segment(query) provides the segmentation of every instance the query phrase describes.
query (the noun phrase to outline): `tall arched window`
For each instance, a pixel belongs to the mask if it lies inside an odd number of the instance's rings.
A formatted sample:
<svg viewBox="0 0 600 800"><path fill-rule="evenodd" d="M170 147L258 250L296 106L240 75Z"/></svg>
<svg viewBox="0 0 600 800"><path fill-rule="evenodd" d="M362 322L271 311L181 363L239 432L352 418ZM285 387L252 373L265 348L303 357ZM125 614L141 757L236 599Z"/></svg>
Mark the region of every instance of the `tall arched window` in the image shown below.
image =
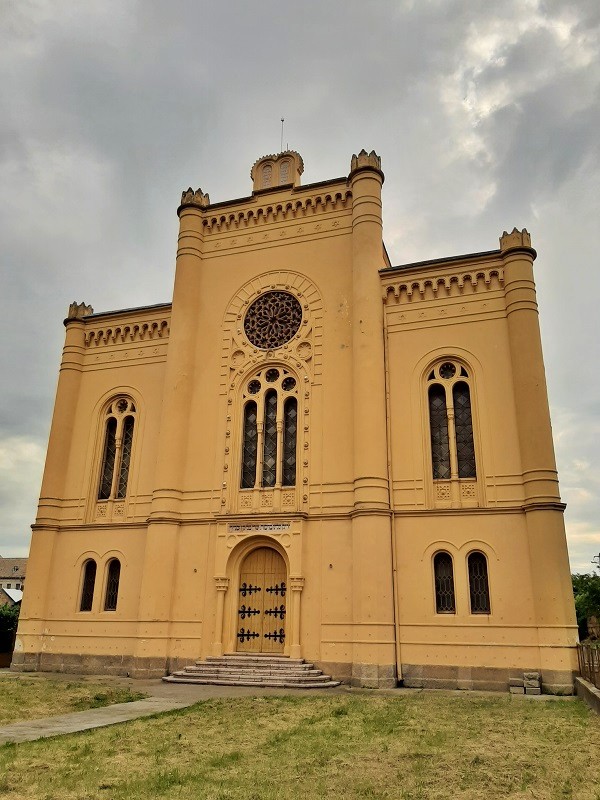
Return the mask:
<svg viewBox="0 0 600 800"><path fill-rule="evenodd" d="M80 602L80 611L92 611L97 566L95 560L91 559L88 559L83 566L83 578Z"/></svg>
<svg viewBox="0 0 600 800"><path fill-rule="evenodd" d="M482 553L477 551L470 554L468 558L468 568L470 599L470 609L472 614L490 614L490 601L487 562L486 556Z"/></svg>
<svg viewBox="0 0 600 800"><path fill-rule="evenodd" d="M474 480L476 476L476 467L471 404L470 379L467 370L460 363L448 360L439 363L428 375L428 399L433 480L469 479Z"/></svg>
<svg viewBox="0 0 600 800"><path fill-rule="evenodd" d="M98 494L98 500L121 499L126 497L133 442L136 408L130 397L119 397L110 403L106 411L104 427L104 442Z"/></svg>
<svg viewBox="0 0 600 800"><path fill-rule="evenodd" d="M270 367L263 369L247 382L243 394L244 398L241 476L241 489L249 489L258 487L271 488L279 486L294 486L296 482L296 450L298 406L297 395L297 382L287 369Z"/></svg>
<svg viewBox="0 0 600 800"><path fill-rule="evenodd" d="M248 401L244 407L243 451L242 456L242 473L241 488L250 488L254 487L256 480L257 458L257 405L255 401Z"/></svg>
<svg viewBox="0 0 600 800"><path fill-rule="evenodd" d="M117 605L121 565L119 560L114 558L109 562L108 569L104 607L104 611L116 611Z"/></svg>
<svg viewBox="0 0 600 800"><path fill-rule="evenodd" d="M436 606L436 613L455 613L455 598L453 568L452 558L448 552L438 552L434 558L434 567Z"/></svg>

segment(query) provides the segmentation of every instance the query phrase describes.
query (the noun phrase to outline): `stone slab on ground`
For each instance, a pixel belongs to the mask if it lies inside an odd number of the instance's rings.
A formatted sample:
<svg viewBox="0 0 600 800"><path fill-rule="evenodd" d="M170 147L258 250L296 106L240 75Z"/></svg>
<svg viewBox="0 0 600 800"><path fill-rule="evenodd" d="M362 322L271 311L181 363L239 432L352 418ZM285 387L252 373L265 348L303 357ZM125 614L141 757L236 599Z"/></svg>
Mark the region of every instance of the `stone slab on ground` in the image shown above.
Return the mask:
<svg viewBox="0 0 600 800"><path fill-rule="evenodd" d="M0 743L30 741L107 726L189 706L192 702L158 697L150 697L137 701L117 704L95 709L15 723L0 727Z"/></svg>

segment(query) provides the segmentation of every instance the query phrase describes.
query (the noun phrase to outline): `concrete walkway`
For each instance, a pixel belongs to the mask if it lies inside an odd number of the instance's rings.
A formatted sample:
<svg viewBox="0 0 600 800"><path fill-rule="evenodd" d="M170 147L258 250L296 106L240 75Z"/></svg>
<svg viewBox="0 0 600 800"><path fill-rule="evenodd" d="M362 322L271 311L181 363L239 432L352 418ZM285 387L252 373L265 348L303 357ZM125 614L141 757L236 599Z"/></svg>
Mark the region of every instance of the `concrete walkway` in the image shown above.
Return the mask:
<svg viewBox="0 0 600 800"><path fill-rule="evenodd" d="M0 726L0 743L29 741L103 727L159 713L189 706L190 702L181 702L158 697L150 697L138 701L116 704L100 708Z"/></svg>

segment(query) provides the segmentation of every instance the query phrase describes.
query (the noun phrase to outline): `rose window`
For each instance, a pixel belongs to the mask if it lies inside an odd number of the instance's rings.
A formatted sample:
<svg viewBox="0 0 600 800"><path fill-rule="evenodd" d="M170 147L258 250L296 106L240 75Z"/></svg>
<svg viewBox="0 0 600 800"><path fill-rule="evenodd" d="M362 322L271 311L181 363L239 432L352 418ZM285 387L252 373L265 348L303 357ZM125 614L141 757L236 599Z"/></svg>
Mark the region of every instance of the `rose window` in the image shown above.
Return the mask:
<svg viewBox="0 0 600 800"><path fill-rule="evenodd" d="M261 295L249 306L244 322L244 330L247 337L254 346L265 350L274 349L280 347L292 339L299 330L302 320L302 309L300 304L294 296L286 292L278 291L271 291Z"/></svg>

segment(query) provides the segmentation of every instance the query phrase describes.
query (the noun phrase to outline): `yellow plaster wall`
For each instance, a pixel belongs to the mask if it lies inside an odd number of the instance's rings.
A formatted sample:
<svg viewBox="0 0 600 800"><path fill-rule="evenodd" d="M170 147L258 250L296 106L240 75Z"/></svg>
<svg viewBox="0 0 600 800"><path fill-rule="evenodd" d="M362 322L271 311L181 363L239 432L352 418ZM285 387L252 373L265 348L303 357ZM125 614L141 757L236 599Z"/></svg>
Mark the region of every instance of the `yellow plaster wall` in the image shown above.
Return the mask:
<svg viewBox="0 0 600 800"><path fill-rule="evenodd" d="M61 670L88 664L108 671L158 674L176 665L235 647L238 578L242 555L255 544L273 543L288 564L290 584L287 653L319 662L339 676L362 685L394 685L404 669L417 681L426 669L484 670L545 669L562 674L552 683L566 686L574 663L575 629L560 501L556 488L549 427L538 388L544 372L535 325L530 243L508 238L502 251L391 270L381 242L380 159L364 152L353 158L350 178L302 188L298 160L291 185L213 208L201 190L183 195L174 297L171 305L99 315L70 318L18 640L18 661ZM266 363L290 370L298 382L299 421L296 489L266 493L257 489L240 492L241 388ZM469 370L478 474L475 490L443 507L431 476L426 377L433 363L444 358L461 360ZM96 501L105 403L119 393L134 398L137 416L128 491L121 518L101 519ZM306 323L292 342L267 354L252 347L242 332L245 309L259 293L272 289L290 291L300 299ZM488 556L491 614L469 613L466 556L474 548ZM432 556L439 548L453 554L457 614L435 614ZM88 556L99 562L95 602L92 612L78 612L83 563ZM122 569L117 611L101 610L107 559L119 557ZM541 409L540 443L530 448L519 416L524 403ZM524 353L538 376L530 387L518 355L520 336L533 343ZM285 521L279 532L259 528ZM253 169L255 188L260 175L260 159Z"/></svg>

